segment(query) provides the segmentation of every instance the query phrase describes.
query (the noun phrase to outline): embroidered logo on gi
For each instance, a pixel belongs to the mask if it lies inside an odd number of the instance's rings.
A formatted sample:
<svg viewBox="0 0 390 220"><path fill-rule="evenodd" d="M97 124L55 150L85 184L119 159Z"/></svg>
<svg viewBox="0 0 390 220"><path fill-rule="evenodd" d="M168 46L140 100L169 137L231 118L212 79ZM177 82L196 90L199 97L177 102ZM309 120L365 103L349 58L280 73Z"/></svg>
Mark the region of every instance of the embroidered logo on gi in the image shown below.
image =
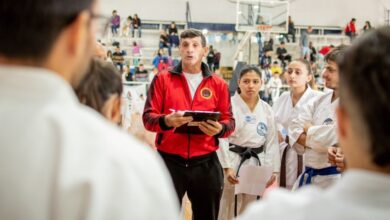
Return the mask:
<svg viewBox="0 0 390 220"><path fill-rule="evenodd" d="M268 129L265 123L261 122L257 125L257 133L261 136L266 136Z"/></svg>
<svg viewBox="0 0 390 220"><path fill-rule="evenodd" d="M255 115L246 115L245 118L245 122L251 124L255 124L256 123L256 119Z"/></svg>
<svg viewBox="0 0 390 220"><path fill-rule="evenodd" d="M211 98L213 94L211 90L211 89L204 87L206 88L202 88L200 94L201 92L201 97L205 99L209 99Z"/></svg>
<svg viewBox="0 0 390 220"><path fill-rule="evenodd" d="M327 118L323 123L323 125L329 125L333 124L333 120L331 118Z"/></svg>

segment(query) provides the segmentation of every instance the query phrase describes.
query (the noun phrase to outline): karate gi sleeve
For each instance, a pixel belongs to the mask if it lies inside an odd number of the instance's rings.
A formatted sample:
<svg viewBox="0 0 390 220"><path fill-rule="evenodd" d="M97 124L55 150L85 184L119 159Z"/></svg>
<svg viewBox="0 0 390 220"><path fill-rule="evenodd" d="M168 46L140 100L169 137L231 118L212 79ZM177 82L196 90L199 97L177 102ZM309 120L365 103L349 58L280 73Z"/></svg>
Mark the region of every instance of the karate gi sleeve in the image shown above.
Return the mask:
<svg viewBox="0 0 390 220"><path fill-rule="evenodd" d="M297 143L297 141L299 137L303 132L304 134L304 128L305 124L310 123L311 123L313 116L314 108L314 104L316 104L312 102L298 109L299 114L298 114L297 118L293 119L288 129L289 139L289 143L292 148L300 155L304 154L305 150L305 146L303 146Z"/></svg>
<svg viewBox="0 0 390 220"><path fill-rule="evenodd" d="M233 165L230 156L231 155L229 151L229 142L227 138L222 138L220 139L219 140L219 149L217 150L217 154L221 164L222 168L232 168L233 170Z"/></svg>
<svg viewBox="0 0 390 220"><path fill-rule="evenodd" d="M330 125L325 125L311 126L308 130L306 138L306 144L315 151L317 151L322 152L327 151L328 147L333 146L333 145L338 143L336 132L336 125L335 123Z"/></svg>

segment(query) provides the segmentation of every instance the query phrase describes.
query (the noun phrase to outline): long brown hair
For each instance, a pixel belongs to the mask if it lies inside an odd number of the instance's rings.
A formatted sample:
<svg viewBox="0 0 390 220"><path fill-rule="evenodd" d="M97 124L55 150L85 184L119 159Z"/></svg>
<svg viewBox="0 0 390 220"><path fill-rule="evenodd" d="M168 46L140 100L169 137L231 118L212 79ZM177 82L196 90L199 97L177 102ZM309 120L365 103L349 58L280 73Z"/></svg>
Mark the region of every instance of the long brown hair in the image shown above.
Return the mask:
<svg viewBox="0 0 390 220"><path fill-rule="evenodd" d="M295 61L299 62L303 64L304 64L304 65L308 72L309 73L307 74L312 76L311 79L308 84L311 88L311 89L316 90L318 90L318 88L315 82L315 80L313 72L311 67L311 63L308 60L300 58L301 59L296 59Z"/></svg>
<svg viewBox="0 0 390 220"><path fill-rule="evenodd" d="M79 85L75 90L76 94L79 98L80 102L96 110L102 114L102 110L106 102L112 95L116 95L121 96L123 90L121 78L119 71L110 63L96 59L93 59L91 63L89 71L86 75L81 81Z"/></svg>

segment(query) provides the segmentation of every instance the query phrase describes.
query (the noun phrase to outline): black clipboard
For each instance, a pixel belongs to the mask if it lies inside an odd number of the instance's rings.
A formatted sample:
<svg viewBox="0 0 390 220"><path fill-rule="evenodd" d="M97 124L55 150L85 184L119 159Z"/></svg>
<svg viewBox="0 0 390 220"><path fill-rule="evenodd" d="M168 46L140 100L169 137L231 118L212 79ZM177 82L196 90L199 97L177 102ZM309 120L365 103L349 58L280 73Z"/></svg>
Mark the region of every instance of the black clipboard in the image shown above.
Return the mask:
<svg viewBox="0 0 390 220"><path fill-rule="evenodd" d="M219 119L221 114L220 112L206 111L184 111L183 117L184 116L192 116L194 120L190 122L179 127L175 128L174 133L180 133L201 134L205 134L199 129L198 124L200 122L209 120L218 121Z"/></svg>

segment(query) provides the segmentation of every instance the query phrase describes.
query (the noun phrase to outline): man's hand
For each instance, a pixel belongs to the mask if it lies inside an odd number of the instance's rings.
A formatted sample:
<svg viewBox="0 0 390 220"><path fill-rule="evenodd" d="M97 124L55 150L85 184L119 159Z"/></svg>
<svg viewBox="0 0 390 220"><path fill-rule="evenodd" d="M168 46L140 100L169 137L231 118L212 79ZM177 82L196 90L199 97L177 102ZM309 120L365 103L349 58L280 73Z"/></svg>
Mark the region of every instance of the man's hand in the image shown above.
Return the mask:
<svg viewBox="0 0 390 220"><path fill-rule="evenodd" d="M224 172L226 176L228 181L232 184L236 184L240 182L238 180L233 169L231 168L224 168Z"/></svg>
<svg viewBox="0 0 390 220"><path fill-rule="evenodd" d="M211 120L207 120L207 122L200 122L199 125L199 129L206 134L210 136L214 136L218 134L222 131L222 126L219 122Z"/></svg>
<svg viewBox="0 0 390 220"><path fill-rule="evenodd" d="M335 147L329 147L328 150L328 156L329 162L330 162L332 166L336 166L338 171L343 172L346 168L344 157L344 155L341 148Z"/></svg>
<svg viewBox="0 0 390 220"><path fill-rule="evenodd" d="M336 158L337 148L335 147L328 147L328 158L329 162L332 166L336 166Z"/></svg>
<svg viewBox="0 0 390 220"><path fill-rule="evenodd" d="M192 121L194 119L190 116L184 117L182 112L173 112L165 116L165 118L164 118L166 126L171 127L175 127L173 128L179 127L182 125Z"/></svg>

